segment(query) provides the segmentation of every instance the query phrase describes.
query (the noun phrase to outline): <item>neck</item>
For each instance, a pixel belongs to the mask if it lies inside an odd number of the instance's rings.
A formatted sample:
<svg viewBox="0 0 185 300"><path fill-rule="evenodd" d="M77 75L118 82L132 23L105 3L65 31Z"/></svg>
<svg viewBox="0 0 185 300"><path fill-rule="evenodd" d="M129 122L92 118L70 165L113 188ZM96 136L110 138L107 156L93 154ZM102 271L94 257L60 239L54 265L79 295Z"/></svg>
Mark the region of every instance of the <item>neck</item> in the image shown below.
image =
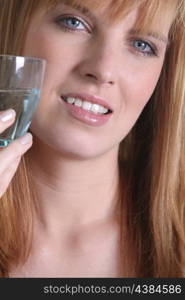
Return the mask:
<svg viewBox="0 0 185 300"><path fill-rule="evenodd" d="M27 154L33 180L36 189L40 220L45 227L50 228L58 228L62 226L80 226L100 222L106 222L109 220L117 219L120 203L118 195L119 181L117 154L118 149L115 149L97 158L85 160L81 160L73 158L67 157L46 145L36 138L32 147Z"/></svg>

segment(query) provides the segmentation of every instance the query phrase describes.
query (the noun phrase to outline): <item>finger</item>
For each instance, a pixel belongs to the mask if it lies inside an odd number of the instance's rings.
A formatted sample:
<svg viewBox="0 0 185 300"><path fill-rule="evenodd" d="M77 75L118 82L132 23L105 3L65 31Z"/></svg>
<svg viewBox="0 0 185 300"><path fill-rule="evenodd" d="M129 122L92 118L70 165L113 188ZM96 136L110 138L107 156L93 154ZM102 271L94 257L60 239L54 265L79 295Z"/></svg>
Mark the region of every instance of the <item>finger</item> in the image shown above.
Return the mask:
<svg viewBox="0 0 185 300"><path fill-rule="evenodd" d="M15 120L16 113L15 110L11 109L9 109L5 111L1 111L0 114L0 133L1 133L7 128L11 125L12 125Z"/></svg>
<svg viewBox="0 0 185 300"><path fill-rule="evenodd" d="M32 143L32 135L31 133L27 133L27 134L11 142L7 147L3 148L0 152L0 175L7 169L10 164L21 156L31 147Z"/></svg>

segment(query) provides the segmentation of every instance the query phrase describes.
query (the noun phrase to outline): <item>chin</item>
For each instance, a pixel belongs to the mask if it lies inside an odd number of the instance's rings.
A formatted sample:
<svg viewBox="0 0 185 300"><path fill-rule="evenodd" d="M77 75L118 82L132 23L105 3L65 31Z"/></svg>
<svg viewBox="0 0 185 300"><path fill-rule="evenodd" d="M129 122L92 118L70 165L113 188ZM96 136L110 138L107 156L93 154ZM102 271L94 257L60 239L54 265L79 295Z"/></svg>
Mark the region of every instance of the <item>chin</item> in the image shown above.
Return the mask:
<svg viewBox="0 0 185 300"><path fill-rule="evenodd" d="M97 158L103 154L106 153L106 149L103 149L99 147L97 149L96 145L93 145L85 143L79 143L81 144L75 143L66 143L58 141L54 141L56 142L51 142L50 145L52 148L59 152L65 157L73 159L84 160L94 159Z"/></svg>
<svg viewBox="0 0 185 300"><path fill-rule="evenodd" d="M108 151L105 146L105 145L99 143L97 140L95 141L89 137L88 138L84 136L85 137L73 136L69 136L65 134L63 136L61 132L60 133L60 134L48 132L39 131L37 128L37 130L32 127L31 126L30 131L33 135L33 141L35 145L35 147L38 143L38 147L49 147L48 151L53 150L58 153L62 156L69 159L84 160L94 159L99 157Z"/></svg>

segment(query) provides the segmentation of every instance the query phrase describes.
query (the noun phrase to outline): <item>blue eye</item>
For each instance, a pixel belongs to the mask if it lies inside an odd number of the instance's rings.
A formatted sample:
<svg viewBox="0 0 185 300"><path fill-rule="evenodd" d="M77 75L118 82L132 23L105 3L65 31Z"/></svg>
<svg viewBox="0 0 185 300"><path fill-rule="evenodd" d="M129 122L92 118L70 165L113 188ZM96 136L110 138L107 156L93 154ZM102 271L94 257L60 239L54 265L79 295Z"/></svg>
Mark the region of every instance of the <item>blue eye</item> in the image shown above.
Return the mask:
<svg viewBox="0 0 185 300"><path fill-rule="evenodd" d="M79 19L72 17L68 18L64 18L63 20L63 22L66 26L76 29L84 29L85 26L83 24Z"/></svg>
<svg viewBox="0 0 185 300"><path fill-rule="evenodd" d="M145 55L155 55L155 51L152 46L148 43L142 40L134 40L133 42L133 46L137 49L136 50L144 54Z"/></svg>
<svg viewBox="0 0 185 300"><path fill-rule="evenodd" d="M72 31L79 30L79 31L83 30L87 30L88 32L87 26L79 19L75 17L70 16L68 17L61 17L57 18L56 23L65 30Z"/></svg>

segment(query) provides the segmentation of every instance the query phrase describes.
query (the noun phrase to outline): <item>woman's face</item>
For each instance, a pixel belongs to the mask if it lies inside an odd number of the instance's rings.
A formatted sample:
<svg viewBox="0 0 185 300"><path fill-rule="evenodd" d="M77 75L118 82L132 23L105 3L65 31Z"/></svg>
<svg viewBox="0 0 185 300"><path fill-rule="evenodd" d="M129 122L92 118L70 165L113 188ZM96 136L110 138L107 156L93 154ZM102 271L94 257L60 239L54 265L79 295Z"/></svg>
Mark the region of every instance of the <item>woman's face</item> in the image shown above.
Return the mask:
<svg viewBox="0 0 185 300"><path fill-rule="evenodd" d="M118 150L119 144L131 129L153 92L160 74L164 59L170 24L170 20L164 24L157 24L154 32L150 32L143 36L134 33L133 28L138 12L137 8L116 24L110 23L102 9L92 13L85 9L77 9L65 4L60 4L50 11L38 10L32 19L28 31L23 54L30 56L45 58L47 62L46 73L40 100L30 128L33 133L38 139L60 152L79 157L83 159L95 157L113 150Z"/></svg>

